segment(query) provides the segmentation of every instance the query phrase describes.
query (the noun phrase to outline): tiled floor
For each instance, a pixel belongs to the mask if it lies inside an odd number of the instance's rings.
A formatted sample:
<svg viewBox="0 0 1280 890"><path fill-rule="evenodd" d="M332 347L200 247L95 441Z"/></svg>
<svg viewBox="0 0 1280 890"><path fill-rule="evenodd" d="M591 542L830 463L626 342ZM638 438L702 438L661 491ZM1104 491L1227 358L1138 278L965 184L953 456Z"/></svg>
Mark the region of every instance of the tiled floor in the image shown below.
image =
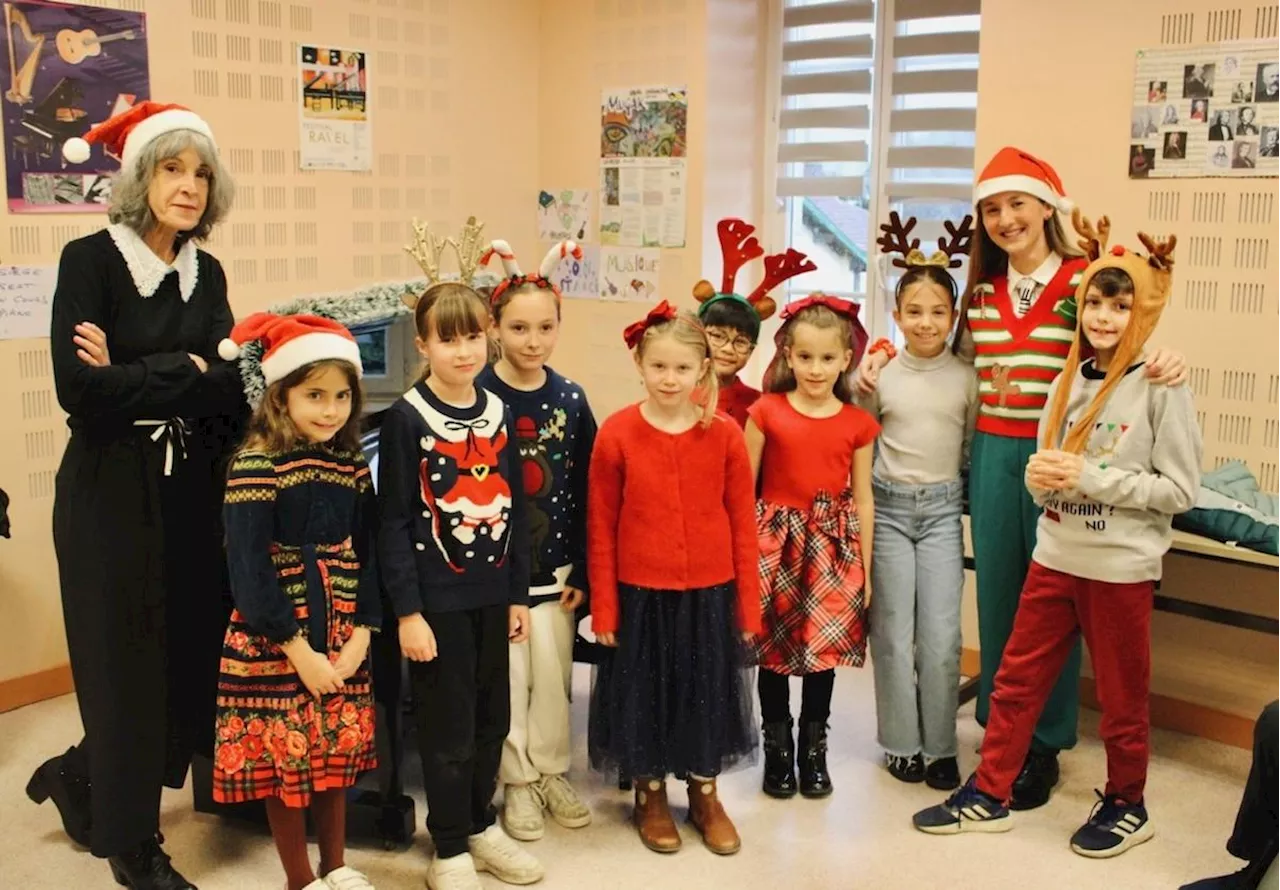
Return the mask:
<svg viewBox="0 0 1280 890"><path fill-rule="evenodd" d="M629 825L629 797L577 769L573 777L595 811L595 823L575 833L549 823L547 837L528 846L548 867L543 886L557 890L682 890L686 888L829 888L841 890L919 888L1171 890L1194 878L1233 870L1240 865L1223 850L1248 768L1247 752L1172 733L1156 731L1148 797L1157 837L1114 861L1089 861L1071 853L1066 843L1072 831L1086 818L1104 776L1103 748L1096 738L1096 714L1085 712L1082 744L1063 759L1064 783L1047 808L1016 816L1017 828L1005 835L929 837L912 830L909 815L941 798L927 787L897 784L878 764L870 672L842 670L837 679L831 757L836 793L829 801L775 801L760 795L758 767L722 779L723 797L745 840L741 854L722 859L705 850L686 827L684 850L663 858L642 848ZM79 738L79 723L74 700L67 696L0 716L0 885L25 890L90 890L115 886L104 863L73 847L62 834L52 803L38 808L26 801L22 788L34 765ZM279 890L284 881L268 835L192 812L189 792L166 792L163 825L176 865L203 890ZM423 887L429 845L421 828L411 849L399 853L367 848L352 849L348 861L368 873L380 889ZM969 705L960 717L962 768L971 770L980 736ZM584 724L589 672L581 667L575 676L577 727ZM578 737L575 763L585 763L585 737ZM673 803L683 812L684 790L673 785ZM505 886L489 877L481 878L487 889Z"/></svg>

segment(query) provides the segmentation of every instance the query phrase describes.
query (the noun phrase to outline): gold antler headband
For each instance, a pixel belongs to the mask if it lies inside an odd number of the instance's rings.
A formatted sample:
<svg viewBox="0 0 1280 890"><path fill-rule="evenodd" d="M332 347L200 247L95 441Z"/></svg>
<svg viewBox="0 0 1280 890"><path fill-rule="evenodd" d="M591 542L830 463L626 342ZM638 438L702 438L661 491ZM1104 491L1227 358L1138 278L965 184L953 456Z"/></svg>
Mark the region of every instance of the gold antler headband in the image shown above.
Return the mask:
<svg viewBox="0 0 1280 890"><path fill-rule="evenodd" d="M464 283L470 283L479 268L481 258L488 246L481 237L485 225L471 215L462 229L459 237L438 237L431 234L429 225L414 217L412 224L414 235L414 244L405 246L404 250L412 256L422 269L430 285L441 282L440 264L442 255L446 246L452 247L458 260L459 280Z"/></svg>

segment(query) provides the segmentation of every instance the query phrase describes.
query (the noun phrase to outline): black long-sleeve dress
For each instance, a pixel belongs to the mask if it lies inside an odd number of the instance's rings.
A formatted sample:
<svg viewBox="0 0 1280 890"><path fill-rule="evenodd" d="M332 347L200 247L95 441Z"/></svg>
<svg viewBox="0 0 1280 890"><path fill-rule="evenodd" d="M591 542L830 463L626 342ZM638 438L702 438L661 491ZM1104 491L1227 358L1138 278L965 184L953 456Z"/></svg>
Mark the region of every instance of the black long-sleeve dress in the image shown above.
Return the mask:
<svg viewBox="0 0 1280 890"><path fill-rule="evenodd" d="M58 402L69 415L70 438L57 475L53 522L66 632L85 739L70 757L91 779L92 853L104 857L132 850L157 832L161 786L181 787L193 751L210 753L220 641L230 612L220 518L226 459L248 412L236 364L218 362L216 347L233 325L225 277L218 260L188 243L168 271L132 231L118 225L65 245L52 307L51 348ZM111 365L99 368L81 363L73 339L77 323L96 323L107 335ZM188 353L206 358L210 369L202 374Z"/></svg>

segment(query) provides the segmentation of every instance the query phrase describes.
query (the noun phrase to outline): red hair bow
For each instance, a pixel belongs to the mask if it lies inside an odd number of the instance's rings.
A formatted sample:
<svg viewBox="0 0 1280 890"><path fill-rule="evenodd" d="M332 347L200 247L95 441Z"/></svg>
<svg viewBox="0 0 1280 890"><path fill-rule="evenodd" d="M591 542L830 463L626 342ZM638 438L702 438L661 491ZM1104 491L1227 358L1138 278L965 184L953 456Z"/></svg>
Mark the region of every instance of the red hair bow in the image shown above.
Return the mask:
<svg viewBox="0 0 1280 890"><path fill-rule="evenodd" d="M815 306L824 306L832 311L856 321L858 317L859 306L853 302L821 293L815 293L800 300L787 304L780 315L780 319L785 321L805 309Z"/></svg>
<svg viewBox="0 0 1280 890"><path fill-rule="evenodd" d="M667 300L663 300L648 312L646 317L626 327L623 333L624 340L629 349L633 349L639 344L645 332L653 325L672 320L677 317L677 311Z"/></svg>

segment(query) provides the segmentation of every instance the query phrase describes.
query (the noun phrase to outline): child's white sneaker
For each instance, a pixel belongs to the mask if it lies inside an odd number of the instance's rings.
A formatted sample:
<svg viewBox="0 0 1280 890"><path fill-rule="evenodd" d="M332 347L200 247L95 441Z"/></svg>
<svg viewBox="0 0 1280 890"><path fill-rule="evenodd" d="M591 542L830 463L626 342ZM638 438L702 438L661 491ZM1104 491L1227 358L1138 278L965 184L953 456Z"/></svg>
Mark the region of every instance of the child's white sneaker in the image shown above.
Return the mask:
<svg viewBox="0 0 1280 890"><path fill-rule="evenodd" d="M328 887L322 879L318 878L304 887L303 890L328 890ZM285 885L285 890L288 890L288 884Z"/></svg>
<svg viewBox="0 0 1280 890"><path fill-rule="evenodd" d="M544 877L544 868L535 858L509 837L495 823L482 833L469 837L469 845L476 871L488 872L505 883L520 885L536 883Z"/></svg>
<svg viewBox="0 0 1280 890"><path fill-rule="evenodd" d="M568 781L566 775L549 775L543 777L540 783L543 797L552 816L559 825L573 829L585 827L592 821L591 812Z"/></svg>
<svg viewBox="0 0 1280 890"><path fill-rule="evenodd" d="M437 857L433 859L428 869L426 881L429 890L482 890L482 886L478 877L475 863L471 855L466 853L443 859Z"/></svg>
<svg viewBox="0 0 1280 890"><path fill-rule="evenodd" d="M323 876L323 883L320 890L375 890L374 886L363 873L345 865Z"/></svg>
<svg viewBox="0 0 1280 890"><path fill-rule="evenodd" d="M543 809L547 804L540 782L522 785L510 784L505 785L503 812L504 827L511 837L524 841L538 840L544 836L544 824Z"/></svg>

